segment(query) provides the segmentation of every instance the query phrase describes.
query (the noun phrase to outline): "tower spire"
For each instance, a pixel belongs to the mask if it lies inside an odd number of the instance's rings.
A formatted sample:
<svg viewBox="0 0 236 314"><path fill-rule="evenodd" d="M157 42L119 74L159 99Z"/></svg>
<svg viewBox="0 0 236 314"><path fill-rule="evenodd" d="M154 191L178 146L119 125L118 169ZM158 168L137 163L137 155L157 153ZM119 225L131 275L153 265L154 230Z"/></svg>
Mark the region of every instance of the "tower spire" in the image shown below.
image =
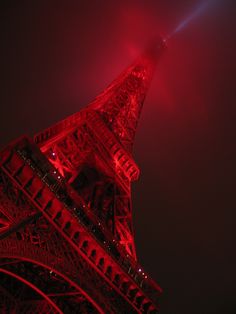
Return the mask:
<svg viewBox="0 0 236 314"><path fill-rule="evenodd" d="M109 86L82 110L94 110L99 113L105 123L128 152L132 152L132 150L135 134L143 103L152 79L156 64L160 57L165 47L165 41L160 37L158 37L135 62L125 69ZM81 115L81 110L45 130L39 133L35 137L35 142L42 146L55 137L60 133L65 132L73 127L75 127Z"/></svg>
<svg viewBox="0 0 236 314"><path fill-rule="evenodd" d="M138 122L146 94L151 82L153 75L156 63L163 51L164 45L163 40L159 38L146 50L144 54L140 56L137 60L120 74L118 78L111 83L88 107L97 111L109 128L115 135L122 145L131 153Z"/></svg>

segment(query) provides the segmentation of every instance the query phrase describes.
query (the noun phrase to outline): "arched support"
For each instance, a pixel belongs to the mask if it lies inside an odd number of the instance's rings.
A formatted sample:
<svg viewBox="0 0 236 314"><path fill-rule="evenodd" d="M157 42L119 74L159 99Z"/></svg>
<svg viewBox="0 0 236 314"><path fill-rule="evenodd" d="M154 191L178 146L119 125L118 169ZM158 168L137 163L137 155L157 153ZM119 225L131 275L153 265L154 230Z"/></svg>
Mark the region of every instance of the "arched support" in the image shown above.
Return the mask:
<svg viewBox="0 0 236 314"><path fill-rule="evenodd" d="M63 314L63 313L55 303L44 293L34 285L30 282L26 280L18 275L5 269L1 268L0 269L0 273L3 273L9 276L13 277L18 280L32 289L36 292L52 306L58 313L59 314Z"/></svg>
<svg viewBox="0 0 236 314"><path fill-rule="evenodd" d="M78 284L73 281L67 276L54 267L50 265L44 264L43 262L30 258L29 258L15 254L0 254L0 260L4 258L11 259L17 259L18 261L27 262L40 266L56 274L60 277L62 278L73 287L81 294L82 294L87 301L92 304L93 307L101 314L105 314L104 310L81 288ZM17 275L13 273L12 273L15 278L18 279L17 277L21 278L22 283L24 279ZM9 271L2 268L0 268L0 271L7 273L7 272L11 273ZM59 308L59 313L63 314ZM34 289L37 293L39 291L35 290L38 288ZM28 283L28 286L30 286L30 283ZM51 302L53 301L49 298ZM42 290L41 293L43 293ZM47 300L46 297L45 300Z"/></svg>

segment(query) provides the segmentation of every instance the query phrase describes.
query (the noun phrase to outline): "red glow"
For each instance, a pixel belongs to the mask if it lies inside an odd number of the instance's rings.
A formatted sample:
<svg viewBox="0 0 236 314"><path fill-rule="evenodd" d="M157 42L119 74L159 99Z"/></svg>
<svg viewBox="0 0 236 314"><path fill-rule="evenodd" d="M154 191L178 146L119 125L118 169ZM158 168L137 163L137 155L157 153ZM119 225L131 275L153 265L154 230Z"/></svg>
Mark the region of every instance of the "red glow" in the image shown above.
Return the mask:
<svg viewBox="0 0 236 314"><path fill-rule="evenodd" d="M235 313L235 285L232 279L235 275L235 246L236 230L232 223L235 219L235 194L236 160L235 137L236 132L235 113L236 94L235 89L235 57L236 53L235 34L236 27L235 10L235 1L211 1L217 5L204 17L168 42L169 47L159 64L146 100L136 137L134 156L142 171L140 179L132 188L133 217L137 255L153 277L168 291L165 295L161 313L203 313ZM139 54L156 31L161 32L164 37L201 1L196 0L164 1L149 0L77 1L13 1L1 1L1 70L0 143L1 147L20 134L33 134L78 111L89 102ZM27 217L37 214L35 208L27 208L28 203L4 177L4 189L21 210L14 210L14 205L8 206L7 196L1 198L1 208L15 214L4 219L4 224L10 221L10 225L0 236L11 230ZM17 236L43 246L46 241L27 229L31 224ZM43 228L47 237L51 237L50 228L46 223ZM69 176L68 170L63 163L63 171ZM63 175L58 170L54 177ZM77 164L76 154L72 160ZM101 189L95 192L100 195ZM89 209L94 204L88 204Z"/></svg>

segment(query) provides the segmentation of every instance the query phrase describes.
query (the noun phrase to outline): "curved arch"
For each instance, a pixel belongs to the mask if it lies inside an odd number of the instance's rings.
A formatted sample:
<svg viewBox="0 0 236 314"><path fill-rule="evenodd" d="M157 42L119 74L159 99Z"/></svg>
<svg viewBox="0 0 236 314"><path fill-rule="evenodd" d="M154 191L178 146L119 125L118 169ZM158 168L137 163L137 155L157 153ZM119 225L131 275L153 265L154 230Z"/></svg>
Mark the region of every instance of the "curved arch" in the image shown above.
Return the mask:
<svg viewBox="0 0 236 314"><path fill-rule="evenodd" d="M0 259L3 258L17 259L21 261L23 261L30 262L30 263L38 265L47 269L54 272L56 274L61 277L72 286L76 288L90 303L94 306L99 313L104 314L106 313L102 310L102 309L86 292L77 284L68 277L62 273L54 267L52 267L41 262L40 261L25 257L15 254L8 254L4 253L6 254L0 254Z"/></svg>
<svg viewBox="0 0 236 314"><path fill-rule="evenodd" d="M34 285L25 279L19 276L14 273L9 271L2 268L0 268L0 272L4 273L20 281L26 285L28 286L35 291L45 299L59 314L63 314L63 313L55 303L44 293Z"/></svg>

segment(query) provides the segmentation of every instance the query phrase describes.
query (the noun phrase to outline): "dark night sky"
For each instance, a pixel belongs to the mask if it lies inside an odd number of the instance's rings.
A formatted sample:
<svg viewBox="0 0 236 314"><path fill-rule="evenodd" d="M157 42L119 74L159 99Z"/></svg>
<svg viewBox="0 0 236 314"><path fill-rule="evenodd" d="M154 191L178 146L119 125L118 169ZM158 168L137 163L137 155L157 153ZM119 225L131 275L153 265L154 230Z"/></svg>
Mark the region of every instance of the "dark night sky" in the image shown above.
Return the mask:
<svg viewBox="0 0 236 314"><path fill-rule="evenodd" d="M208 13L170 41L166 52L158 66L157 71L145 103L136 138L134 156L142 171L140 180L133 186L133 207L137 249L140 262L164 290L161 314L236 314L236 300L235 205L236 155L235 136L236 94L235 90L236 74L236 1L218 0ZM199 1L191 0L95 1L10 1L1 2L0 24L1 50L0 68L1 92L0 121L1 147L22 134L31 135L77 111L91 100L130 63L156 33L167 34Z"/></svg>

